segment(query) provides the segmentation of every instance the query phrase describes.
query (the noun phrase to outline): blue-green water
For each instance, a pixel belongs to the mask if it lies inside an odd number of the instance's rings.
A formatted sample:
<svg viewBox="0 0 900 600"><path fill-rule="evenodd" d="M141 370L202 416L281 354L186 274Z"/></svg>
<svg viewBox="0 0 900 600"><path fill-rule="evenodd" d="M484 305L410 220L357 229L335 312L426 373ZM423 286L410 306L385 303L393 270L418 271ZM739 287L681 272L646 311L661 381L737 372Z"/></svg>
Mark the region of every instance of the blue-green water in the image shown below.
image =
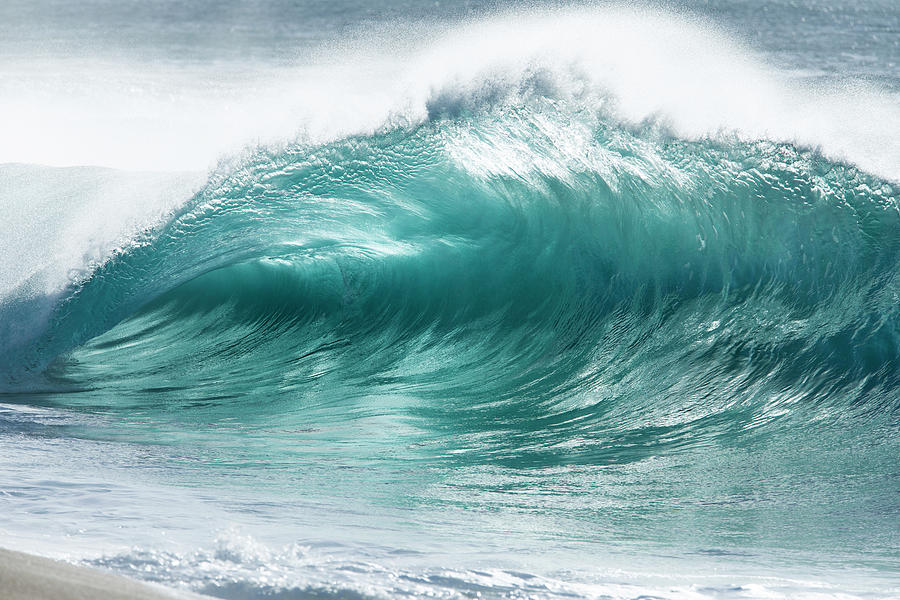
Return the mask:
<svg viewBox="0 0 900 600"><path fill-rule="evenodd" d="M223 598L434 597L880 598L900 594L900 123L900 8L875 1L855 5L722 2L654 7L537 7L236 3L217 7L93 2L70 14L54 3L7 5L1 119L10 135L0 146L0 168L0 199L8 216L0 231L0 542Z"/></svg>

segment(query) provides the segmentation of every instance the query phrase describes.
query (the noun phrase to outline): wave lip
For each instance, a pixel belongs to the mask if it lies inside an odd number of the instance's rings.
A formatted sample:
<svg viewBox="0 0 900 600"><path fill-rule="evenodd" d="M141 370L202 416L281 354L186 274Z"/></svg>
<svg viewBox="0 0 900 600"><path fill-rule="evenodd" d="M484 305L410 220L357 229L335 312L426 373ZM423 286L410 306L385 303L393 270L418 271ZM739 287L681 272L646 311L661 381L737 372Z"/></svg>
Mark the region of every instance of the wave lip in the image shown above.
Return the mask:
<svg viewBox="0 0 900 600"><path fill-rule="evenodd" d="M277 144L299 136L313 143L330 143L352 135L368 135L401 124L420 124L439 114L473 108L477 111L522 86L537 85L546 96L562 101L586 100L592 110L602 103L628 124L662 120L681 137L696 140L722 134L818 148L831 159L850 162L893 182L900 178L900 112L897 93L860 80L804 81L771 67L763 57L704 19L659 10L613 7L506 12L464 23L413 27L399 23L389 33L320 47L311 52L315 63L279 67L238 63L228 75L219 67L185 64L176 69L151 65L99 61L88 55L56 63L44 61L10 63L7 86L0 89L0 126L6 133L0 160L60 165L91 164L133 169L203 170L222 155L252 144Z"/></svg>

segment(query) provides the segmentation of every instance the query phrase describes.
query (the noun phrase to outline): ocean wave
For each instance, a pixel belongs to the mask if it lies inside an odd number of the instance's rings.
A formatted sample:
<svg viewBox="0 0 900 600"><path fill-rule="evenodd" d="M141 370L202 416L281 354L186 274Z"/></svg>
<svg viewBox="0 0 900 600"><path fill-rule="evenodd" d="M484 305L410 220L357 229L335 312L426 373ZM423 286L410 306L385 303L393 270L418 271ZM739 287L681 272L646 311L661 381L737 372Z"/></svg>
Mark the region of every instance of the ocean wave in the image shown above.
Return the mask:
<svg viewBox="0 0 900 600"><path fill-rule="evenodd" d="M785 74L707 21L648 9L596 7L511 13L449 25L396 24L379 40L369 33L321 47L298 67L232 62L194 63L180 54L163 67L76 57L10 60L0 87L0 159L141 169L0 164L0 384L1 528L8 543L177 588L230 598L374 597L876 597L896 588L898 426L900 422L900 108L896 92L820 73L807 79ZM882 32L893 9L880 5L841 47ZM832 49L794 54L824 69ZM811 7L773 7L772 15L800 18ZM816 6L830 20L862 14ZM169 56L169 35L147 50Z"/></svg>
<svg viewBox="0 0 900 600"><path fill-rule="evenodd" d="M662 127L626 127L613 118L536 94L523 100L322 145L300 144L252 153L220 173L168 220L111 257L65 294L32 330L7 316L1 363L9 393L55 389L116 391L122 397L172 397L174 406L203 406L205 415L297 412L364 398L393 398L437 428L450 421L478 436L507 432L485 457L568 455L571 461L595 461L597 445L576 443L580 436L612 431L618 445L648 434L669 447L701 443L707 437L819 418L838 407L843 418L888 418L897 411L900 218L894 184L808 149L765 141L730 139L684 140ZM35 298L4 304L5 315L28 314ZM95 402L91 393L70 396L70 402Z"/></svg>

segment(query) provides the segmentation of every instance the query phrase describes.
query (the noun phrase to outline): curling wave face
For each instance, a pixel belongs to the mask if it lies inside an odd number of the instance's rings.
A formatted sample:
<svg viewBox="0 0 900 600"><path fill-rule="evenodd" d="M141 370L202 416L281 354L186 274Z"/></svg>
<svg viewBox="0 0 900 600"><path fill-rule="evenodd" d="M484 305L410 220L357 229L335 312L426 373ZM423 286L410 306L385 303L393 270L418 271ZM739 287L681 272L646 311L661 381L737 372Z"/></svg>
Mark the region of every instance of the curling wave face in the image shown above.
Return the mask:
<svg viewBox="0 0 900 600"><path fill-rule="evenodd" d="M673 444L702 421L731 432L791 414L821 411L824 404L864 412L897 411L898 198L889 183L785 144L726 141L684 142L652 128L635 131L538 97L526 103L367 137L251 155L240 167L217 178L144 242L111 258L59 304L38 336L4 348L10 385L50 365L48 385L133 392L171 388L183 402L228 396L223 412L255 406L246 397L276 398L288 411L349 396L412 395L445 418L491 429L519 425L567 438L566 422L580 432L664 426Z"/></svg>

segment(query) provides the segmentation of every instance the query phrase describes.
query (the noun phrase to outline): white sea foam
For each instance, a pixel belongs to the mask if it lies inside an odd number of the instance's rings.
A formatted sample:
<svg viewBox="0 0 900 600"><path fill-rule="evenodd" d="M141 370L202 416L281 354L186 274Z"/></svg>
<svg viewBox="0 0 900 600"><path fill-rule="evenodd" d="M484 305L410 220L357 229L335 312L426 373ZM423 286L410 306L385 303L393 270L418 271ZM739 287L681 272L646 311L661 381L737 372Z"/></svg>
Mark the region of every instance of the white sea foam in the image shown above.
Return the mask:
<svg viewBox="0 0 900 600"><path fill-rule="evenodd" d="M65 282L85 274L87 269L104 261L111 252L128 244L139 231L158 220L187 198L203 179L201 173L132 173L101 168L53 168L28 165L9 164L0 166L0 203L6 215L0 223L0 299L14 291L28 296L54 293Z"/></svg>
<svg viewBox="0 0 900 600"><path fill-rule="evenodd" d="M764 58L706 22L657 11L616 8L592 8L502 15L479 21L412 31L399 24L394 32L322 48L292 69L258 64L130 64L85 56L55 61L4 64L0 98L0 160L58 165L99 165L132 169L201 170L244 146L301 138L320 142L352 134L368 134L391 123L417 123L448 104L490 101L528 80L541 86L541 91L565 99L578 98L602 105L631 123L653 118L668 124L678 135L692 138L725 133L752 139L766 138L821 148L830 157L850 161L886 178L900 179L900 97L860 81L845 81L813 86L791 78L767 65Z"/></svg>
<svg viewBox="0 0 900 600"><path fill-rule="evenodd" d="M233 528L220 533L211 549L201 549L185 554L134 549L126 553L92 560L87 563L137 578L225 598L307 598L311 596L381 598L412 597L465 598L573 598L626 600L649 597L669 600L752 599L856 600L869 596L871 582L849 570L844 572L845 580L840 583L801 575L755 573L743 565L706 557L701 565L682 560L678 571L674 563L659 559L647 561L642 568L609 567L586 570L568 568L559 572L541 573L552 568L552 563L531 571L512 568L475 568L464 566L418 566L412 553L407 561L356 555L338 547L291 545L273 548ZM614 564L625 560L604 558ZM444 557L451 564L459 559ZM570 557L570 565L579 561Z"/></svg>

